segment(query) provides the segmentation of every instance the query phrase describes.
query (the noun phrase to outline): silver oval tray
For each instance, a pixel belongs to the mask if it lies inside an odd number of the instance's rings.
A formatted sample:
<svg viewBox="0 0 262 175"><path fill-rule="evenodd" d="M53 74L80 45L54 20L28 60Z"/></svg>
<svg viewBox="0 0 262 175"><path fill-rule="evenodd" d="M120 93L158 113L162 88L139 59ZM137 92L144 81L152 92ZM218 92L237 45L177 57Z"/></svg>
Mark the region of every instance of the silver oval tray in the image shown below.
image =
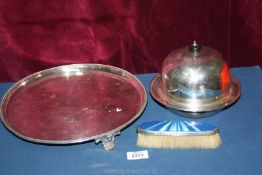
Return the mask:
<svg viewBox="0 0 262 175"><path fill-rule="evenodd" d="M114 137L125 127L138 118L146 106L147 100L146 92L141 82L135 76L128 72L119 68L111 66L98 64L75 64L57 67L38 72L23 79L10 88L3 98L1 105L1 119L3 123L11 132L20 137L27 140L39 143L56 144L63 144L76 143L95 139L97 143L101 141L107 151L114 147Z"/></svg>

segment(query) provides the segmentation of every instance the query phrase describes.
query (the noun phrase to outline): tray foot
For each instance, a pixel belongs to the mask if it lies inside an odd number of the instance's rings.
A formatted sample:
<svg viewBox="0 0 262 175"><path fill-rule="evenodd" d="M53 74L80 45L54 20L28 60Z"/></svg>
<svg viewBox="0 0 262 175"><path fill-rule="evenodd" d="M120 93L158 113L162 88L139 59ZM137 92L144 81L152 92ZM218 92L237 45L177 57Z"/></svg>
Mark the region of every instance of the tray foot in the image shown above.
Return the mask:
<svg viewBox="0 0 262 175"><path fill-rule="evenodd" d="M103 145L105 150L108 151L113 150L111 149L115 148L115 137L116 135L120 135L120 131L118 131L118 132L106 135L102 137L95 140L96 144L100 143L101 141Z"/></svg>

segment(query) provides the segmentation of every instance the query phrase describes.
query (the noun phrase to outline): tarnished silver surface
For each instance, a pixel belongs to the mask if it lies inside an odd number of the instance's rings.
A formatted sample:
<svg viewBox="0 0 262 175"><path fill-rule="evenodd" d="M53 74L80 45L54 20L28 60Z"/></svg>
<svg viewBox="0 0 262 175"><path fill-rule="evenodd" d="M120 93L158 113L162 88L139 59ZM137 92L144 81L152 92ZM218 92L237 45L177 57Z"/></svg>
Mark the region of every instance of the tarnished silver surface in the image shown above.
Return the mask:
<svg viewBox="0 0 262 175"><path fill-rule="evenodd" d="M214 49L204 46L199 46L195 41L193 44L187 47L181 48L174 51L170 54L167 57L163 62L162 67L161 74L154 78L151 84L151 95L159 102L180 115L192 117L204 117L212 115L218 112L225 107L234 103L240 96L240 83L236 78L230 75L230 70L228 64L220 53Z"/></svg>
<svg viewBox="0 0 262 175"><path fill-rule="evenodd" d="M112 66L97 64L76 64L57 67L38 72L27 77L21 80L11 87L5 95L1 103L1 119L6 128L21 138L34 142L52 144L63 144L76 143L91 140L101 141L107 151L114 148L114 136L120 134L120 130L124 128L140 116L146 105L147 97L144 87L140 81L132 74L122 69Z"/></svg>

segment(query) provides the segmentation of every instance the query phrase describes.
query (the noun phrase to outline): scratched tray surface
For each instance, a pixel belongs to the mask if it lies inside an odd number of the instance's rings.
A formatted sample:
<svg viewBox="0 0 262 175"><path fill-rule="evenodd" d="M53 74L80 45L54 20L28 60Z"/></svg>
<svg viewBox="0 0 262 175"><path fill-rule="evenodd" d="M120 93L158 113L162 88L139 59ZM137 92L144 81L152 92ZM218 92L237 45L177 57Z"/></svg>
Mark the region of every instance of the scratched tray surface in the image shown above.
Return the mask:
<svg viewBox="0 0 262 175"><path fill-rule="evenodd" d="M2 120L7 128L17 135L27 140L44 143L56 143L60 144L67 143L75 143L99 138L109 133L117 132L139 117L146 104L146 94L143 85L131 74L121 69L115 67L103 65L94 65L75 65L63 66L46 70L32 75L18 82L8 91L3 100L1 108Z"/></svg>

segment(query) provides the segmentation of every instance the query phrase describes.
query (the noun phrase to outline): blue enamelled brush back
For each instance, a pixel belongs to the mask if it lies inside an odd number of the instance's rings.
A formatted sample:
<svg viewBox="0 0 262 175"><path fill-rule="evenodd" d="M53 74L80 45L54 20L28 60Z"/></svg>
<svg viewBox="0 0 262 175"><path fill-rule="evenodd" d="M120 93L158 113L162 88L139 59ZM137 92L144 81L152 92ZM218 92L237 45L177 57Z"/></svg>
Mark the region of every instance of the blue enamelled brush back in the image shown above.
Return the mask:
<svg viewBox="0 0 262 175"><path fill-rule="evenodd" d="M179 121L170 120L166 120L168 121L154 121L146 122L138 126L138 132L144 132L149 134L164 135L192 135L211 134L218 132L218 128L212 124L207 122L201 121L183 121L177 120Z"/></svg>
<svg viewBox="0 0 262 175"><path fill-rule="evenodd" d="M188 149L196 148L207 149L211 149L218 148L222 142L220 137L218 128L210 123L202 121L192 121L168 120L166 121L152 121L144 123L138 126L137 131L138 132L137 145L141 147L154 148L160 148L173 149L177 148Z"/></svg>

